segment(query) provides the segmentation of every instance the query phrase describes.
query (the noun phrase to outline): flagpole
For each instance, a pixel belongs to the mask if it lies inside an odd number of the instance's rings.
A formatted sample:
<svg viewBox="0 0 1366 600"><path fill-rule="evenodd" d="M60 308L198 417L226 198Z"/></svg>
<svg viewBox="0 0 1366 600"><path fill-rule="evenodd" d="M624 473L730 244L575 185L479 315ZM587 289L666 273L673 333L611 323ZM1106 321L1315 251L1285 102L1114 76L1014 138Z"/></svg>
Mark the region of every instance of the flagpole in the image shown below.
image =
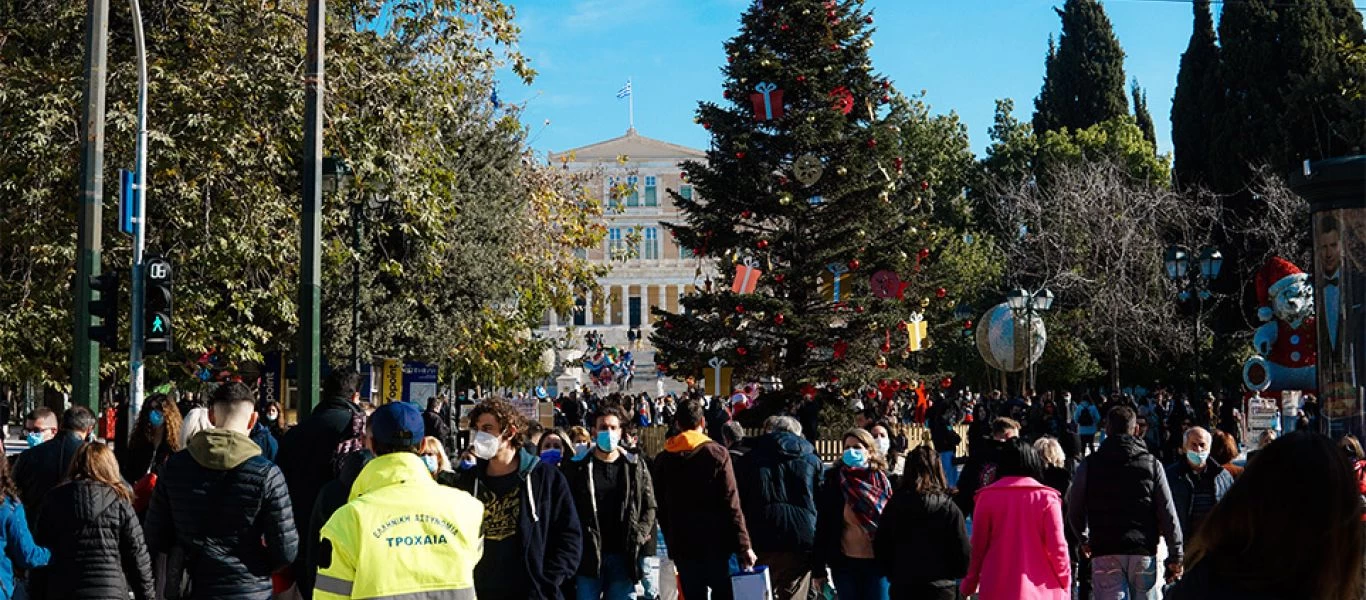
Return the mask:
<svg viewBox="0 0 1366 600"><path fill-rule="evenodd" d="M634 92L632 79L628 76L628 96L629 118L629 128L634 131Z"/></svg>

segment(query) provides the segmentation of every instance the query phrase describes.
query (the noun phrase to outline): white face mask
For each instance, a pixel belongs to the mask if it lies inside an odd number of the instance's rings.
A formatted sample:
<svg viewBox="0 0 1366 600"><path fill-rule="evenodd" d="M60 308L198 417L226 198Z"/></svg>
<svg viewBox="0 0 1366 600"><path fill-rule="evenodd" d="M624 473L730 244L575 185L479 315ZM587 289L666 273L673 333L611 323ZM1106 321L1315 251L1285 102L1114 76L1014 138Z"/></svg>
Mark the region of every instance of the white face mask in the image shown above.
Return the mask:
<svg viewBox="0 0 1366 600"><path fill-rule="evenodd" d="M874 446L878 453L884 456L888 454L890 447L890 442L889 438L874 438Z"/></svg>
<svg viewBox="0 0 1366 600"><path fill-rule="evenodd" d="M497 453L502 445L500 437L483 431L479 431L475 433L472 443L472 450L474 455L479 459L488 460L492 459Z"/></svg>

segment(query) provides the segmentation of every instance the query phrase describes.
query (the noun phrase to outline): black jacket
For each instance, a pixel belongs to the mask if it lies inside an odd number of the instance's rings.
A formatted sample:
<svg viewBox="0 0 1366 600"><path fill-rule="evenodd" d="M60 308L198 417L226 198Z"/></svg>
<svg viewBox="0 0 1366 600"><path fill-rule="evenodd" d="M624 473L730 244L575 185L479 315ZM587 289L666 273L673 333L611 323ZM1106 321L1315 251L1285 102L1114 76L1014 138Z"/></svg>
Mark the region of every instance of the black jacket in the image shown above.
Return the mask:
<svg viewBox="0 0 1366 600"><path fill-rule="evenodd" d="M1222 576L1215 573L1202 562L1191 568L1174 587L1167 591L1163 597L1167 600L1302 600L1295 596L1282 596L1274 593L1247 591L1242 586L1243 582L1236 579Z"/></svg>
<svg viewBox="0 0 1366 600"><path fill-rule="evenodd" d="M657 509L651 475L645 461L638 455L623 450L619 459L625 466L625 500L622 504L622 515L599 515L596 509L595 490L592 471L596 458L592 455L580 461L569 461L562 470L573 497L582 531L583 556L577 574L600 579L602 570L601 549L603 545L600 518L618 519L624 523L626 556L630 558L634 579L639 580L643 574L639 571L640 559L646 556L645 550L652 542Z"/></svg>
<svg viewBox="0 0 1366 600"><path fill-rule="evenodd" d="M964 516L947 494L920 495L912 489L902 489L894 494L882 513L874 546L876 560L894 588L920 586L951 588L967 574L970 556L969 538L966 533Z"/></svg>
<svg viewBox="0 0 1366 600"><path fill-rule="evenodd" d="M29 530L34 531L45 498L49 491L65 480L77 450L85 443L84 439L69 431L61 431L53 439L21 453L14 461L13 476L21 501L25 507Z"/></svg>
<svg viewBox="0 0 1366 600"><path fill-rule="evenodd" d="M107 485L89 480L79 480L56 487L48 495L39 521L36 542L53 552L47 567L33 573L33 598L106 600L127 598L130 591L137 600L155 599L151 567L142 529L131 505Z"/></svg>
<svg viewBox="0 0 1366 600"><path fill-rule="evenodd" d="M1190 521L1192 516L1193 500L1197 485L1211 492L1216 503L1221 500L1234 483L1232 475L1225 469L1212 459L1207 459L1205 469L1199 474L1195 473L1183 455L1178 462L1166 468L1166 475L1182 532L1187 539L1193 537L1195 530Z"/></svg>
<svg viewBox="0 0 1366 600"><path fill-rule="evenodd" d="M814 549L817 512L815 499L823 467L811 443L789 432L775 432L754 439L751 451L733 463L742 508L753 548L757 552L810 552Z"/></svg>
<svg viewBox="0 0 1366 600"><path fill-rule="evenodd" d="M447 443L450 436L450 425L440 412L432 411L424 411L422 415L424 424L425 435L433 437L441 441L444 446Z"/></svg>
<svg viewBox="0 0 1366 600"><path fill-rule="evenodd" d="M185 554L185 564L192 586L191 598L269 599L272 595L271 574L295 560L298 550L298 538L284 477L276 466L261 456L259 447L244 434L224 429L202 431L190 440L188 449L173 456L162 469L147 516L146 531L148 546L153 553L165 553L178 546Z"/></svg>
<svg viewBox="0 0 1366 600"><path fill-rule="evenodd" d="M583 554L581 526L568 484L560 470L541 462L539 458L521 449L518 456L520 462L518 473L522 480L518 530L525 552L524 574L530 581L528 600L558 600L561 596L561 585L575 576ZM439 479L443 483L450 481L453 486L466 491L482 502L490 500L488 488L479 481L484 478L488 463L481 460L476 467Z"/></svg>
<svg viewBox="0 0 1366 600"><path fill-rule="evenodd" d="M134 485L147 474L156 472L175 451L170 445L165 443L154 445L144 443L137 446L128 445L117 453L121 476L129 485Z"/></svg>
<svg viewBox="0 0 1366 600"><path fill-rule="evenodd" d="M998 479L997 468L1005 443L988 437L977 445L970 454L958 479L958 492L954 498L963 514L972 514L975 507L975 493Z"/></svg>
<svg viewBox="0 0 1366 600"><path fill-rule="evenodd" d="M1168 540L1168 562L1179 561L1182 556L1182 535L1164 469L1148 451L1142 441L1128 435L1108 436L1099 449L1082 463L1075 475L1065 503L1067 507L1067 522L1079 541L1089 541L1093 556L1124 555L1156 556L1159 535Z"/></svg>

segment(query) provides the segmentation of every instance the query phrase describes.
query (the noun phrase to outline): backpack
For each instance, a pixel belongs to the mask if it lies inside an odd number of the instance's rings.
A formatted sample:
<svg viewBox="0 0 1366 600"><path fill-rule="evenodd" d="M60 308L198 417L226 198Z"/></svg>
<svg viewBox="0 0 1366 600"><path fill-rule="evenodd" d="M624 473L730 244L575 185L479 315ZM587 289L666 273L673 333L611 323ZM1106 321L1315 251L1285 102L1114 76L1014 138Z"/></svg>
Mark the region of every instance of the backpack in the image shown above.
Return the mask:
<svg viewBox="0 0 1366 600"><path fill-rule="evenodd" d="M1089 427L1096 425L1096 420L1094 414L1094 408L1090 405L1083 407L1077 421L1080 426Z"/></svg>

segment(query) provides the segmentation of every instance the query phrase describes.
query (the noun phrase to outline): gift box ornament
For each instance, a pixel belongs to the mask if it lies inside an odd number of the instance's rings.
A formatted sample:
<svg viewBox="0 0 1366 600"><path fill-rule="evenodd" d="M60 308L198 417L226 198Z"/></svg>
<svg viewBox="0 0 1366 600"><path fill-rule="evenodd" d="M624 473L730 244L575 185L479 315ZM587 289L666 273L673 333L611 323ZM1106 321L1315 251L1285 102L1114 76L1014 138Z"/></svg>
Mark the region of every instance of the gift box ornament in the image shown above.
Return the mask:
<svg viewBox="0 0 1366 600"><path fill-rule="evenodd" d="M845 263L832 263L826 266L826 271L820 275L820 282L819 291L827 301L837 303L847 298L848 292L847 280L849 268Z"/></svg>
<svg viewBox="0 0 1366 600"><path fill-rule="evenodd" d="M755 113L755 121L769 121L783 117L783 90L778 88L776 84L769 82L761 82L755 86L755 93L751 93L750 97Z"/></svg>
<svg viewBox="0 0 1366 600"><path fill-rule="evenodd" d="M736 272L732 287L732 292L738 294L751 294L755 292L758 281L762 274L762 270L758 269L759 264L753 257L746 257L736 267Z"/></svg>
<svg viewBox="0 0 1366 600"><path fill-rule="evenodd" d="M877 298L903 300L905 292L910 285L901 280L898 274L891 271L883 270L873 274L870 281L871 293Z"/></svg>
<svg viewBox="0 0 1366 600"><path fill-rule="evenodd" d="M915 314L906 322L906 330L908 334L908 344L907 349L911 352L916 352L924 349L928 331L928 324L923 320L923 316L919 314Z"/></svg>
<svg viewBox="0 0 1366 600"><path fill-rule="evenodd" d="M720 357L712 357L708 362L708 367L704 369L705 393L718 397L725 397L731 389L732 368L724 365L728 363Z"/></svg>

